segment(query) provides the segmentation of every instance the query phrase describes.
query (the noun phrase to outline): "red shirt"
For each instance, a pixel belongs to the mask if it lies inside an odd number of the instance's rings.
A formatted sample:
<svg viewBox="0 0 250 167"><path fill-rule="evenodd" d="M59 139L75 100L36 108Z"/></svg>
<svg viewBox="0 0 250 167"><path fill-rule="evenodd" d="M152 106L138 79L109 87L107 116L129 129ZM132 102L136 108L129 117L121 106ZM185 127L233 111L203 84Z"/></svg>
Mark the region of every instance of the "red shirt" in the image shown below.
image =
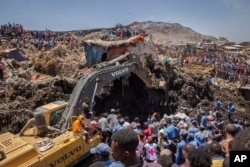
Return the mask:
<svg viewBox="0 0 250 167"><path fill-rule="evenodd" d="M145 129L144 128L144 133L146 137L153 135L152 134L151 128L149 127Z"/></svg>

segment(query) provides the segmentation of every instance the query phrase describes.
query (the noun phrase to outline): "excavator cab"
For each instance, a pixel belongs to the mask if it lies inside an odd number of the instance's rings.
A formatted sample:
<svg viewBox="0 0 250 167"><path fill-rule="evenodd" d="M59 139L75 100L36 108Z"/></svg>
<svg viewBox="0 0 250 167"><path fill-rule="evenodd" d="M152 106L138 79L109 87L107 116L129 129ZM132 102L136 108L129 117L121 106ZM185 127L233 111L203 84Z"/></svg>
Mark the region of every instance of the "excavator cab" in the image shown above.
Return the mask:
<svg viewBox="0 0 250 167"><path fill-rule="evenodd" d="M68 103L64 101L57 101L50 103L36 108L34 111L34 118L30 119L20 132L21 137L25 132L27 130L35 124L35 128L37 128L37 131L32 135L40 135L50 127L52 127L56 125L61 119L66 107Z"/></svg>
<svg viewBox="0 0 250 167"><path fill-rule="evenodd" d="M37 122L36 124L38 127L43 126L53 126L55 125L61 120L62 116L63 113L68 103L64 101L56 101L39 107L35 109L34 115Z"/></svg>

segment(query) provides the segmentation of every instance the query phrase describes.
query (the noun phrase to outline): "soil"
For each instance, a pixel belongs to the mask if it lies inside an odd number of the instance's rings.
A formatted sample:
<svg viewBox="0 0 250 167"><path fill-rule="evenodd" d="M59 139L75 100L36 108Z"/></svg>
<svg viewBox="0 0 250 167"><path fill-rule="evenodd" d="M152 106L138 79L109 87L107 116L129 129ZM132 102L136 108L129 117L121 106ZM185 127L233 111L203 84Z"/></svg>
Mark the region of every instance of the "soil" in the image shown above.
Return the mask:
<svg viewBox="0 0 250 167"><path fill-rule="evenodd" d="M237 111L234 117L240 120L250 116L250 102L245 100L237 88L237 85L229 83L227 81L215 78L220 86L210 84L205 76L210 76L214 73L212 68L197 64L188 65L184 67L174 66L170 66L166 63L167 74L163 73L162 76L168 78L168 91L148 89L145 85L136 75L132 74L129 80L129 86L123 86L120 80L115 80L112 85L107 86L104 92L98 94L95 99L96 104L94 108L96 114L98 115L103 112L109 112L111 108L120 108L122 115L131 117L131 119L137 116L144 120L154 111L158 111L162 115L165 113L169 114L177 112L184 112L190 116L195 117L197 109L201 106L207 111L213 110L214 104L214 99L219 96L223 103L221 113L227 121L226 108L228 102L233 102ZM18 133L25 124L32 116L32 112L37 107L56 100L68 100L71 93L77 81L82 74L86 65L85 55L82 51L81 40L83 40L79 35L79 41L74 47L66 45L60 45L48 51L44 50L40 51L30 45L19 51L29 59L23 62L11 61L5 71L5 81L0 83L0 133L8 131L14 133ZM2 50L10 47L10 42L4 46L0 46ZM34 77L41 77L41 79L34 79Z"/></svg>

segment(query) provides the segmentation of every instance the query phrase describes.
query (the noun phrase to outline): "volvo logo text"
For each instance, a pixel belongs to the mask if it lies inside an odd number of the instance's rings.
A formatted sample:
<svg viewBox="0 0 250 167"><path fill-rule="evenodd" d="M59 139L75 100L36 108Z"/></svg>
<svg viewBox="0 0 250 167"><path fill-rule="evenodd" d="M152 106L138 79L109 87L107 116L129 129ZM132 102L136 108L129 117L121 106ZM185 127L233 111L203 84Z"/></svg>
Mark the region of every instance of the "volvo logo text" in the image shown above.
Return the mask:
<svg viewBox="0 0 250 167"><path fill-rule="evenodd" d="M122 69L111 73L112 76L115 77L124 73L128 72L129 70L129 68L127 67Z"/></svg>
<svg viewBox="0 0 250 167"><path fill-rule="evenodd" d="M69 152L60 157L53 162L47 165L50 167L54 167L58 164L62 163L63 162L67 159L74 155L75 153L81 151L81 146L79 146L75 148Z"/></svg>

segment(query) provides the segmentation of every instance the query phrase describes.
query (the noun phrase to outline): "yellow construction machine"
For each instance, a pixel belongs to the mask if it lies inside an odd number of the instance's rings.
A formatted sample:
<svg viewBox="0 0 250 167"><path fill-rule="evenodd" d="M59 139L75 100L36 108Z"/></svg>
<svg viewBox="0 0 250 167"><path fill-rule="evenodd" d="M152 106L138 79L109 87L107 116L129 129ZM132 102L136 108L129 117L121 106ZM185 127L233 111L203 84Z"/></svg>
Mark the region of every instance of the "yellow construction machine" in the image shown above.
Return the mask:
<svg viewBox="0 0 250 167"><path fill-rule="evenodd" d="M34 114L35 118L31 119L21 131L17 136L8 132L0 135L0 167L58 167L73 166L85 158L90 155L89 150L94 147L101 142L102 137L99 131L89 140L89 144L85 142L85 136L75 136L70 129L60 132L51 126L55 125L59 120L66 108L68 102L60 101L55 101L55 102L47 104L43 106L36 108ZM41 127L36 120L42 119L43 117L45 121L48 128ZM52 137L39 137L39 133L45 133L45 131ZM72 116L70 122L73 122L75 120L76 116ZM39 119L40 114L44 115ZM43 131L42 132L41 128L47 129Z"/></svg>
<svg viewBox="0 0 250 167"><path fill-rule="evenodd" d="M107 84L110 83L116 79L123 77L122 79L128 79L131 72L135 73L149 88L166 90L166 84L165 80L161 78L152 80L152 77L148 73L148 69L143 68L143 65L139 57L127 54L126 54L107 62L105 62L98 64L78 81L72 93L68 102L58 101L36 108L34 112L34 118L30 119L20 132L19 134L15 135L8 132L0 135L0 167L58 167L73 166L89 155L89 150L101 142L102 139L101 132L97 131L91 138L89 143L85 143L85 136L75 136L71 130L72 124L75 118L82 113L82 107L83 99L87 96L90 100L90 110L92 110L94 102L94 98L97 91Z"/></svg>

